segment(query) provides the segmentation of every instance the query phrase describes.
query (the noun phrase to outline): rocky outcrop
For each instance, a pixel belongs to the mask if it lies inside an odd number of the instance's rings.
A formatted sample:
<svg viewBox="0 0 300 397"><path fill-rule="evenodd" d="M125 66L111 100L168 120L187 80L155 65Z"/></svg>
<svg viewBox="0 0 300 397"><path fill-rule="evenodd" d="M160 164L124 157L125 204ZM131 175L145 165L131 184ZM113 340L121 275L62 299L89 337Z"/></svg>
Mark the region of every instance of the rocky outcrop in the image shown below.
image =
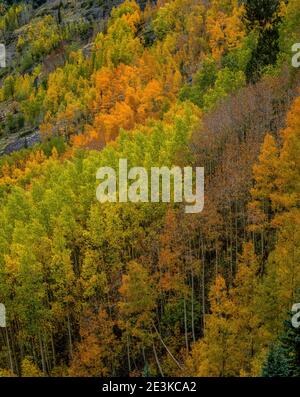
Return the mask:
<svg viewBox="0 0 300 397"><path fill-rule="evenodd" d="M5 148L1 151L0 149L0 155L6 154L10 154L16 151L18 151L22 149L31 147L40 142L41 142L40 133L37 131L22 137L14 137L10 138L10 142L5 144Z"/></svg>
<svg viewBox="0 0 300 397"><path fill-rule="evenodd" d="M50 0L46 1L43 1L41 6L36 9L35 14L37 16L42 16L47 14L51 14L58 18L60 17L67 22L69 21L73 21L79 18L84 18L88 20L96 20L108 17L113 7L117 6L124 2L124 0L76 0ZM147 3L147 0L137 0L137 2L140 6L143 9Z"/></svg>

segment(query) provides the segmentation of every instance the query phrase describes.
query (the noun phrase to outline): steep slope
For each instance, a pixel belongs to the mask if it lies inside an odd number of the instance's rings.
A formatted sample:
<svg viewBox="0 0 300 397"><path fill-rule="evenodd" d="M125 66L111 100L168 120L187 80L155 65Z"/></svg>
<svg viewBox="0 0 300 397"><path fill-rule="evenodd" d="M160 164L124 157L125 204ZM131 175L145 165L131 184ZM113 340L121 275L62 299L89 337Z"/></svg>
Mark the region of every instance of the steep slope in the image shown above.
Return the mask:
<svg viewBox="0 0 300 397"><path fill-rule="evenodd" d="M0 28L0 39L6 46L6 62L8 67L0 71L0 85L2 86L5 79L10 76L32 72L36 66L42 65L42 75L40 79L45 80L49 74L57 68L63 66L66 61L68 52L72 49L82 49L85 54L89 55L93 40L97 33L105 29L107 19L113 8L121 4L124 0L94 0L90 1L82 0L58 0L36 1L29 1L5 2L2 10L3 22ZM0 128L0 153L10 153L21 148L31 146L40 140L36 125L34 128L23 127L23 123L20 119L18 106L14 100L0 103L0 122L3 126L9 124L14 119L10 131L6 132L4 127ZM50 50L34 59L27 50L29 37L26 32L31 29L31 38L39 35L39 29L46 29L48 24L48 31L46 35L50 36L52 32L62 34L62 38L57 41ZM142 9L146 6L147 0L139 0L138 3ZM25 41L20 51L20 41ZM13 4L13 9L8 7Z"/></svg>

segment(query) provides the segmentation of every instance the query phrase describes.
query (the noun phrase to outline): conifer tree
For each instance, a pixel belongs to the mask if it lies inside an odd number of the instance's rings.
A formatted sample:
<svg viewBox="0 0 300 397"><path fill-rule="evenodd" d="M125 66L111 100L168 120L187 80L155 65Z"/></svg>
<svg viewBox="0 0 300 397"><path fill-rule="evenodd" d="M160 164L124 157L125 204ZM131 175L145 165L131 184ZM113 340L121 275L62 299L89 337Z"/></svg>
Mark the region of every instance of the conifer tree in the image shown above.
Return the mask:
<svg viewBox="0 0 300 397"><path fill-rule="evenodd" d="M273 345L270 350L266 361L263 366L262 373L262 377L286 377L290 375L288 359L286 355L284 350L281 345Z"/></svg>

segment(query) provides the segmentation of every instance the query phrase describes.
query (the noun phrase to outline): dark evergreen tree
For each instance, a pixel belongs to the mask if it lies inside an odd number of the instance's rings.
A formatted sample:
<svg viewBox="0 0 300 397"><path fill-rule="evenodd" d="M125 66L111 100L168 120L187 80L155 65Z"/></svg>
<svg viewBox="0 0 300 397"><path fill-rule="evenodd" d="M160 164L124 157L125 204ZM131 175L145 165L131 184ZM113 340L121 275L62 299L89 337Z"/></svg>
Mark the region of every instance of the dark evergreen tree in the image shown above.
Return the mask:
<svg viewBox="0 0 300 397"><path fill-rule="evenodd" d="M284 332L281 338L281 344L285 352L286 357L287 357L289 362L290 376L296 377L300 377L300 328L294 328L291 321L285 321L285 327Z"/></svg>
<svg viewBox="0 0 300 397"><path fill-rule="evenodd" d="M288 377L290 374L289 364L286 355L285 351L281 345L273 345L271 348L266 361L263 367L262 374L263 377Z"/></svg>
<svg viewBox="0 0 300 397"><path fill-rule="evenodd" d="M280 0L242 0L245 5L246 13L246 22L251 30L258 24L263 28L268 24L272 22L278 11L280 3Z"/></svg>
<svg viewBox="0 0 300 397"><path fill-rule="evenodd" d="M259 36L257 46L255 50L253 51L251 59L246 68L246 74L248 82L254 82L258 81L262 73L264 68L269 65L273 65L276 63L279 50L279 45L278 41L279 37L278 29L271 27L262 31L262 32Z"/></svg>
<svg viewBox="0 0 300 397"><path fill-rule="evenodd" d="M294 328L290 320L285 321L284 330L282 335L279 339L278 344L271 348L265 364L263 367L262 376L269 377L300 377L300 328Z"/></svg>
<svg viewBox="0 0 300 397"><path fill-rule="evenodd" d="M279 30L278 30L280 19L279 12L280 0L243 0L246 9L245 22L249 31L254 29L258 31L258 40L256 49L253 52L251 59L248 64L246 70L246 74L248 82L255 82L259 79L263 70L266 66L275 64L276 62L279 51Z"/></svg>

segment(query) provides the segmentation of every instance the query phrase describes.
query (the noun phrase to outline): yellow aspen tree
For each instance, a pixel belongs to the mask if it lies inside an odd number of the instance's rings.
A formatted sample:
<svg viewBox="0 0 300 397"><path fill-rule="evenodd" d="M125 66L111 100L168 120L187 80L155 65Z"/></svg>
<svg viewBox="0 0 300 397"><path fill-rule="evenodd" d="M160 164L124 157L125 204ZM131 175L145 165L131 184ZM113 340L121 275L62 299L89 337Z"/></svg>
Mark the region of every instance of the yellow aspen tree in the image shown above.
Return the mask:
<svg viewBox="0 0 300 397"><path fill-rule="evenodd" d="M212 53L214 59L219 60L222 55L232 48L238 47L245 34L245 28L242 22L242 17L244 13L244 7L239 5L238 0L212 0L210 7L208 10L207 15L206 27L209 38L209 43Z"/></svg>
<svg viewBox="0 0 300 397"><path fill-rule="evenodd" d="M276 179L279 156L279 150L273 135L267 134L262 145L258 161L253 168L254 186L251 190L252 199L248 205L248 214L250 223L249 230L253 232L259 236L262 257L264 256L267 239L266 233L270 230L273 214L271 198L272 194L276 191Z"/></svg>
<svg viewBox="0 0 300 397"><path fill-rule="evenodd" d="M203 377L235 376L233 355L234 351L233 344L228 341L233 338L234 332L230 320L230 316L233 310L232 303L229 297L228 290L224 278L219 274L211 288L209 295L209 299L211 307L211 314L206 316L206 323L205 336L194 345L191 355L186 364L186 372L191 375Z"/></svg>
<svg viewBox="0 0 300 397"><path fill-rule="evenodd" d="M239 259L238 270L234 281L234 285L230 291L230 295L233 305L233 310L231 319L234 336L231 340L235 370L236 375L258 376L259 375L266 348L271 336L267 331L258 313L258 308L259 304L258 299L258 287L260 282L258 274L260 265L257 257L254 251L254 247L252 243L244 243L243 252Z"/></svg>

